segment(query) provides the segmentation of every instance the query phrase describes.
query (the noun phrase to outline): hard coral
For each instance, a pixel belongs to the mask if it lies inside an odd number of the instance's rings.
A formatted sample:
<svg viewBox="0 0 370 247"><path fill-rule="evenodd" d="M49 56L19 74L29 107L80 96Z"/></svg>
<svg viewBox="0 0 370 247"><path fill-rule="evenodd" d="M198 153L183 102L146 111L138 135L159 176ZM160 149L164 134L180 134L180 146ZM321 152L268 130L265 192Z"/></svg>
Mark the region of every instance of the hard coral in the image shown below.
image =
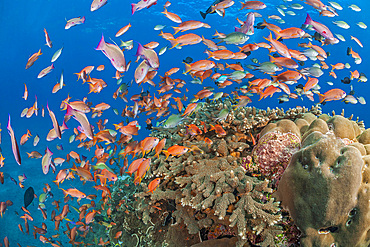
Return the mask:
<svg viewBox="0 0 370 247"><path fill-rule="evenodd" d="M370 195L369 184L370 170L367 165L370 161L364 154L366 150L355 138L361 129L356 123L341 116L336 116L326 121L320 118L312 121L303 137L301 149L293 155L291 161L281 179L278 188L278 196L284 207L288 209L295 223L303 233L301 240L301 246L345 246L364 247L370 245ZM360 136L359 140L368 139Z"/></svg>

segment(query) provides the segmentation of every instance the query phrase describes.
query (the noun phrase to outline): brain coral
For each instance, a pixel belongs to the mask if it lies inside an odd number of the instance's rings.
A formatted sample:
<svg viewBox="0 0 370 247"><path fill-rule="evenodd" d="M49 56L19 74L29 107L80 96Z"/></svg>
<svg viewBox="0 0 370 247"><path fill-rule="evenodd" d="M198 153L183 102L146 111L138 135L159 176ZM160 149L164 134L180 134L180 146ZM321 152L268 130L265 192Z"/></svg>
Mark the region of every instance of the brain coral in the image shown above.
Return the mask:
<svg viewBox="0 0 370 247"><path fill-rule="evenodd" d="M369 143L368 130L358 137L361 143L357 141L356 137L361 131L357 124L341 116L335 116L325 121L319 117L312 121L303 136L300 150L294 154L287 168L280 181L278 189L278 196L282 203L283 207L287 208L295 223L303 233L301 240L301 246L354 246L363 247L370 245L370 194L369 185L370 171L368 165L370 161L370 156L365 147Z"/></svg>

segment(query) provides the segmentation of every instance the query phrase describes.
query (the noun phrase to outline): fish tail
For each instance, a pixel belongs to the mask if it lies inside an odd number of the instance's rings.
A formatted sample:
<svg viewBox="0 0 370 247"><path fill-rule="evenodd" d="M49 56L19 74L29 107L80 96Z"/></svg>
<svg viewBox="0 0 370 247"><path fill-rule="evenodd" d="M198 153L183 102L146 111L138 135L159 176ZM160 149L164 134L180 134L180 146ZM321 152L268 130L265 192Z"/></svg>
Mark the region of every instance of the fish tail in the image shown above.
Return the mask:
<svg viewBox="0 0 370 247"><path fill-rule="evenodd" d="M137 8L136 9L136 4L132 3L131 6L131 10L132 16L134 14Z"/></svg>
<svg viewBox="0 0 370 247"><path fill-rule="evenodd" d="M166 150L162 150L162 151L165 155L166 156L166 160L167 160L169 156L169 152Z"/></svg>
<svg viewBox="0 0 370 247"><path fill-rule="evenodd" d="M271 30L274 32L275 36L275 40L279 40L280 36L281 38L279 31L277 30Z"/></svg>
<svg viewBox="0 0 370 247"><path fill-rule="evenodd" d="M180 30L180 28L178 27L173 27L174 31L175 31L174 35L178 33Z"/></svg>
<svg viewBox="0 0 370 247"><path fill-rule="evenodd" d="M145 49L139 42L138 44L138 48L135 56L139 56L143 55L143 54L145 50Z"/></svg>
<svg viewBox="0 0 370 247"><path fill-rule="evenodd" d="M236 32L240 32L241 28L237 27L236 26L234 31Z"/></svg>
<svg viewBox="0 0 370 247"><path fill-rule="evenodd" d="M105 44L107 43L105 43L103 34L102 33L102 37L97 47L97 48L94 49L98 50L104 50Z"/></svg>
<svg viewBox="0 0 370 247"><path fill-rule="evenodd" d="M80 73L73 73L79 76L78 77L77 82L81 77Z"/></svg>
<svg viewBox="0 0 370 247"><path fill-rule="evenodd" d="M266 37L263 38L270 42L272 41L272 35L270 31L270 35L266 38ZM269 50L270 50L270 49L269 48Z"/></svg>
<svg viewBox="0 0 370 247"><path fill-rule="evenodd" d="M185 74L186 74L191 71L191 65L186 63L185 64Z"/></svg>
<svg viewBox="0 0 370 247"><path fill-rule="evenodd" d="M304 25L311 25L312 21L312 20L309 14L307 12L307 16L306 19L304 23Z"/></svg>
<svg viewBox="0 0 370 247"><path fill-rule="evenodd" d="M319 96L319 103L323 103L321 102L325 101L325 96L322 94L318 94Z"/></svg>
<svg viewBox="0 0 370 247"><path fill-rule="evenodd" d="M201 11L200 12L200 13L203 19L205 19L207 14L208 13L205 13Z"/></svg>
<svg viewBox="0 0 370 247"><path fill-rule="evenodd" d="M267 23L265 19L264 19L261 25L262 26L267 26Z"/></svg>
<svg viewBox="0 0 370 247"><path fill-rule="evenodd" d="M68 104L66 102L67 110L66 115L69 116L69 115L73 115L73 111L72 107Z"/></svg>
<svg viewBox="0 0 370 247"><path fill-rule="evenodd" d="M84 15L81 19L81 22L84 23L85 21L85 17Z"/></svg>

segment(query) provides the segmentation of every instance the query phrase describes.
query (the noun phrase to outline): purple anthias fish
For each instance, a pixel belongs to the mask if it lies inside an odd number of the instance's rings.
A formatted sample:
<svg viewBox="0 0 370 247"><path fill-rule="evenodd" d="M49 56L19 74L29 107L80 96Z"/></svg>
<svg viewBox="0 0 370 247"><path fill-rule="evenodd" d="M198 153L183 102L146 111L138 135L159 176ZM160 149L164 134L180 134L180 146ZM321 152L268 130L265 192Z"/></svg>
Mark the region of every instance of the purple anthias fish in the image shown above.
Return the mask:
<svg viewBox="0 0 370 247"><path fill-rule="evenodd" d="M61 130L57 120L54 113L51 111L48 105L48 102L47 105L47 109L49 113L49 115L52 121L53 125L56 135L60 140L61 138Z"/></svg>
<svg viewBox="0 0 370 247"><path fill-rule="evenodd" d="M325 38L332 41L335 41L336 39L333 35L329 28L322 24L312 20L309 14L307 14L306 21L305 19L304 25L312 25L313 29L316 31Z"/></svg>
<svg viewBox="0 0 370 247"><path fill-rule="evenodd" d="M126 63L124 55L121 49L115 44L106 43L104 40L104 36L102 34L102 37L96 49L97 50L101 50L104 54L107 58L108 57L112 64L115 68L117 70L120 72L125 72L127 67L126 68Z"/></svg>
<svg viewBox="0 0 370 247"><path fill-rule="evenodd" d="M74 110L68 103L67 105L67 110L66 114L67 116L70 115L74 116L74 117L80 124L79 128L78 129L86 135L89 139L93 139L94 137L93 131L91 126L85 114L76 110Z"/></svg>
<svg viewBox="0 0 370 247"><path fill-rule="evenodd" d="M10 114L9 113L9 118L7 128L9 134L11 138L12 150L16 161L20 166L21 164L21 158L18 145L16 140L14 132L11 126L10 118Z"/></svg>
<svg viewBox="0 0 370 247"><path fill-rule="evenodd" d="M100 8L106 4L107 2L107 0L93 0L92 4L91 5L91 11L94 11Z"/></svg>
<svg viewBox="0 0 370 247"><path fill-rule="evenodd" d="M254 26L255 16L253 12L249 12L251 13L248 13L247 19L244 23L239 29L239 27L235 27L235 32L240 32L249 35L253 35L254 33Z"/></svg>
<svg viewBox="0 0 370 247"><path fill-rule="evenodd" d="M158 56L154 50L153 49L145 48L139 43L138 44L138 48L136 54L136 56L140 56L142 58L146 60L150 67L151 67L154 69L158 69L159 67L159 61Z"/></svg>
<svg viewBox="0 0 370 247"><path fill-rule="evenodd" d="M132 10L132 15L137 11L141 10L142 9L151 7L153 5L157 4L157 0L142 0L135 4L133 3L131 4Z"/></svg>

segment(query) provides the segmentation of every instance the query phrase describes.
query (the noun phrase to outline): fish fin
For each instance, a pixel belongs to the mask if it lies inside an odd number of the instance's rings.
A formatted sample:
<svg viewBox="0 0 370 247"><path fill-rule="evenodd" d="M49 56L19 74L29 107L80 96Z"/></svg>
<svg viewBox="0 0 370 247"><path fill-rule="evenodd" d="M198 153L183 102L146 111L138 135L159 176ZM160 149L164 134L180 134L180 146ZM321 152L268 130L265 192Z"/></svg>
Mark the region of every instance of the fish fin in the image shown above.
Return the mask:
<svg viewBox="0 0 370 247"><path fill-rule="evenodd" d="M137 8L136 9L136 4L132 3L131 6L131 11L132 15L135 13Z"/></svg>
<svg viewBox="0 0 370 247"><path fill-rule="evenodd" d="M191 71L191 65L186 63L185 64L185 73L183 74L186 74Z"/></svg>
<svg viewBox="0 0 370 247"><path fill-rule="evenodd" d="M307 12L307 16L306 19L304 23L304 25L311 25L312 21L312 20L309 14Z"/></svg>
<svg viewBox="0 0 370 247"><path fill-rule="evenodd" d="M207 14L208 13L205 13L201 11L200 12L200 13L203 19L205 19Z"/></svg>
<svg viewBox="0 0 370 247"><path fill-rule="evenodd" d="M178 33L180 30L180 28L178 27L171 27L173 28L175 32L174 35Z"/></svg>
<svg viewBox="0 0 370 247"><path fill-rule="evenodd" d="M325 101L325 98L323 94L318 94L319 96L319 103L321 103Z"/></svg>
<svg viewBox="0 0 370 247"><path fill-rule="evenodd" d="M143 54L145 50L145 49L139 42L138 44L138 48L135 56L139 56L143 55Z"/></svg>
<svg viewBox="0 0 370 247"><path fill-rule="evenodd" d="M97 47L98 48L94 48L97 50L103 50L105 45L104 37L102 33L102 37Z"/></svg>

